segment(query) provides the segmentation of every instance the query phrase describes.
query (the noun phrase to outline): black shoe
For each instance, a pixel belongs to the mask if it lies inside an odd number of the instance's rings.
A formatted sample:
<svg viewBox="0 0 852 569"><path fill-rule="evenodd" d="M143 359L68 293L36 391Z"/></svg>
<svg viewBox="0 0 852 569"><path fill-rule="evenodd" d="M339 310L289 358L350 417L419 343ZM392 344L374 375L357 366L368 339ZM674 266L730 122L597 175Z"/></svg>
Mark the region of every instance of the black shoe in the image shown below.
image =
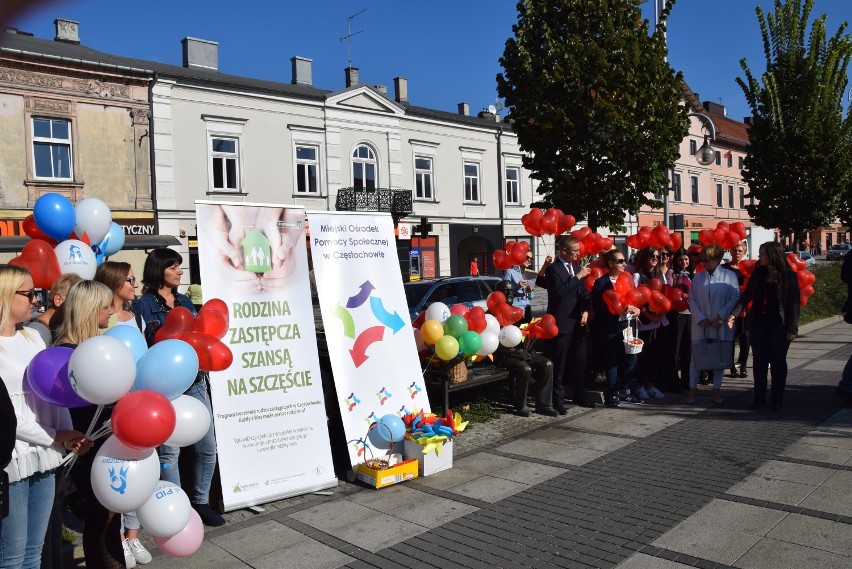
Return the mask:
<svg viewBox="0 0 852 569"><path fill-rule="evenodd" d="M608 407L619 407L620 403L620 400L617 394L608 398L605 404Z"/></svg>
<svg viewBox="0 0 852 569"><path fill-rule="evenodd" d="M586 408L594 409L597 405L596 403L589 401L585 400L580 402L575 402L575 404L581 407Z"/></svg>
<svg viewBox="0 0 852 569"><path fill-rule="evenodd" d="M744 368L742 368L738 375L739 378L746 378L748 377L748 373L746 369Z"/></svg>
<svg viewBox="0 0 852 569"><path fill-rule="evenodd" d="M546 416L554 417L558 415L557 410L551 407L544 408L536 408L535 413Z"/></svg>
<svg viewBox="0 0 852 569"><path fill-rule="evenodd" d="M225 519L208 504L192 504L192 506L198 514L204 525L215 527L223 526L226 522Z"/></svg>
<svg viewBox="0 0 852 569"><path fill-rule="evenodd" d="M739 373L736 368L732 368L729 370L728 377L735 378L739 377Z"/></svg>
<svg viewBox="0 0 852 569"><path fill-rule="evenodd" d="M530 410L528 407L524 407L516 410L516 414L519 416L524 417L529 417L531 414Z"/></svg>
<svg viewBox="0 0 852 569"><path fill-rule="evenodd" d="M568 411L566 407L562 406L558 406L554 408L558 415L566 416Z"/></svg>

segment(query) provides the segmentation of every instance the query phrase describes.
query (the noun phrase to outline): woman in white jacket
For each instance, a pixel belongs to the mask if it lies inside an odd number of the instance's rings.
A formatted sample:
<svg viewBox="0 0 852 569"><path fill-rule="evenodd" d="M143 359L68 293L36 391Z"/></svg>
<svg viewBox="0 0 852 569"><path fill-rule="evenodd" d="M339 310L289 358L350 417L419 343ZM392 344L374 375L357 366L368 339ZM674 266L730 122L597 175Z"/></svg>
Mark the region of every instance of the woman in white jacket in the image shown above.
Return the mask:
<svg viewBox="0 0 852 569"><path fill-rule="evenodd" d="M691 331L693 346L693 357L690 373L690 393L687 404L695 404L699 374L695 364L695 356L700 344L705 337L732 342L734 338L733 319L728 318L739 297L737 276L731 271L719 268L724 251L718 244L710 244L702 250L701 255L704 271L695 274L689 297L689 308L691 315ZM721 386L725 369L712 370L713 382L713 404L721 404Z"/></svg>
<svg viewBox="0 0 852 569"><path fill-rule="evenodd" d="M20 325L31 317L34 292L33 278L26 269L5 265L0 267L0 374L12 401L17 422L15 447L11 462L5 470L9 477L9 516L0 522L0 568L36 568L40 566L41 551L54 498L54 471L59 465L65 451L85 451L91 446L81 433L72 429L68 410L45 402L31 391L24 378L25 369L32 359L45 345L39 334Z"/></svg>

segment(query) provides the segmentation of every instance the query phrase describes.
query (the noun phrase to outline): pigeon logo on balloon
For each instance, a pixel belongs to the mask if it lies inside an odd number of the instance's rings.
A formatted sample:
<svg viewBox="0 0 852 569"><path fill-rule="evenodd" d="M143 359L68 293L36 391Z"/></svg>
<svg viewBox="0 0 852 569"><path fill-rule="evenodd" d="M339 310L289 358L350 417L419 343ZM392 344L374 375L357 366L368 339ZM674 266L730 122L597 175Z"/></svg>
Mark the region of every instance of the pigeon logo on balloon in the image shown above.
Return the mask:
<svg viewBox="0 0 852 569"><path fill-rule="evenodd" d="M113 467L109 468L109 475L111 482L111 489L120 494L124 494L127 488L127 474L129 470L129 466L123 466L119 468L119 474L117 476Z"/></svg>
<svg viewBox="0 0 852 569"><path fill-rule="evenodd" d="M68 263L73 264L77 264L86 262L83 259L82 254L79 247L75 245L71 245L69 248L69 256Z"/></svg>

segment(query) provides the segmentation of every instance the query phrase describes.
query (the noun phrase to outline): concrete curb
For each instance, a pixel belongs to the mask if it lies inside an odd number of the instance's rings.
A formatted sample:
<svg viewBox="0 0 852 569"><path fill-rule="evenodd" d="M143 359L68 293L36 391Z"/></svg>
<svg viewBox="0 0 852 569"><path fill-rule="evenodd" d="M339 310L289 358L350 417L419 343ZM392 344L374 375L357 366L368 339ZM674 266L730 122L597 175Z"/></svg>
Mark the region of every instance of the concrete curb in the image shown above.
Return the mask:
<svg viewBox="0 0 852 569"><path fill-rule="evenodd" d="M842 314L818 320L799 327L799 336L801 336L830 325L843 321Z"/></svg>

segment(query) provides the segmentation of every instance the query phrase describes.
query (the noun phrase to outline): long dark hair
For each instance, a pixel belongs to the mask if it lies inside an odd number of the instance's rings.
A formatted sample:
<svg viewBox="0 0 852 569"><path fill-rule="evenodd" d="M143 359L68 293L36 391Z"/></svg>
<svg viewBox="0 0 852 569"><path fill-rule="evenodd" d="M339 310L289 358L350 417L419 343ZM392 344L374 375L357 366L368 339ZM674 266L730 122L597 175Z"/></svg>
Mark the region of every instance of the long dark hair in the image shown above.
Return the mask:
<svg viewBox="0 0 852 569"><path fill-rule="evenodd" d="M659 248L651 246L641 249L637 256L636 269L640 274L648 279L657 278L661 278L663 274L661 266L661 253ZM657 266L652 269L648 266L652 255L655 251L660 258L658 261Z"/></svg>
<svg viewBox="0 0 852 569"><path fill-rule="evenodd" d="M761 244L759 250L766 254L768 262L766 266L759 266L761 278L765 281L771 276L775 276L780 294L779 301L784 302L787 296L787 272L788 266L783 248L779 242L770 241Z"/></svg>
<svg viewBox="0 0 852 569"><path fill-rule="evenodd" d="M182 262L182 256L174 250L167 248L158 248L151 251L146 259L144 266L142 280L143 286L142 293L156 292L165 285L164 277L164 273L166 269L176 264L180 265Z"/></svg>

